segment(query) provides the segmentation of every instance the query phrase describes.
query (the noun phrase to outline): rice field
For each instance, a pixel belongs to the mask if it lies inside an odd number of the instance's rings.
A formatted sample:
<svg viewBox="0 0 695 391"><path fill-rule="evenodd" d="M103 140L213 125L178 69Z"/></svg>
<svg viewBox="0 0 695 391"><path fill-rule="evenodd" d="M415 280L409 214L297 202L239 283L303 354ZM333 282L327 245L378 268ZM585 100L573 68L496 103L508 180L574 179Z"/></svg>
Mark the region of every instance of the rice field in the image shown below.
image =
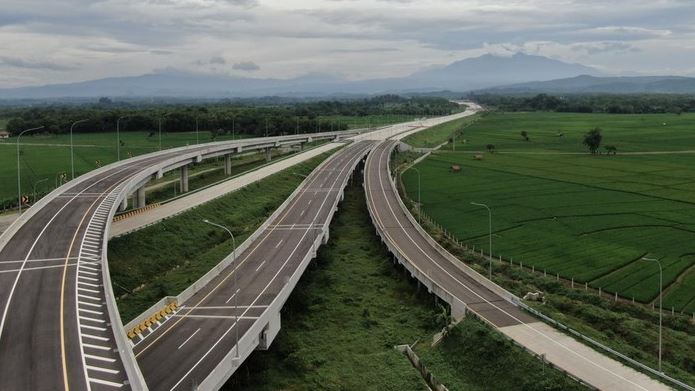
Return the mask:
<svg viewBox="0 0 695 391"><path fill-rule="evenodd" d="M488 227L487 210L469 203L476 202L489 204L493 215L493 255L554 274L637 301L650 302L657 299L659 291L658 265L642 257L658 258L663 265L664 307L688 313L695 312L695 172L695 153L686 152L695 148L695 115L616 115L537 113L491 113L464 130L464 137L457 142L455 153L449 147L420 162L423 210L465 243L488 251ZM604 144L618 146L618 155L589 155L581 142L582 134L596 126L603 128ZM403 174L403 180L410 198L417 198L417 175L413 169ZM473 158L485 150L488 143L495 145L495 153L484 152L482 161ZM530 141L526 141L520 134L522 129L528 132ZM451 165L461 165L461 172L451 172Z"/></svg>

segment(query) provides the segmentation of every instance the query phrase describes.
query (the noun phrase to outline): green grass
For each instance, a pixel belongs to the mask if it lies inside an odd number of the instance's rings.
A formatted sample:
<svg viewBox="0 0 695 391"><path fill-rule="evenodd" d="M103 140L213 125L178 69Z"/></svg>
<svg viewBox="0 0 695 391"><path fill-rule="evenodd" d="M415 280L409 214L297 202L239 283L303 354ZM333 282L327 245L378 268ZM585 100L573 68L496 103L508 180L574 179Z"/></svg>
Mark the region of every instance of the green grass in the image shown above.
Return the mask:
<svg viewBox="0 0 695 391"><path fill-rule="evenodd" d="M27 135L21 137L21 168L23 193L28 194L32 192L33 184L42 179L49 179L36 186L39 193L46 193L55 187L60 173L71 174L70 158L69 135L55 135L41 134L33 136ZM75 166L76 176L117 160L116 138L114 133L74 133ZM0 140L0 205L3 201L16 202L16 185L17 175L15 137L8 140ZM148 137L148 132L121 132L121 139L124 143L120 151L122 159L160 150L158 136ZM183 133L163 133L162 138L162 149L196 144L196 132L185 132ZM201 131L198 136L201 143L211 141L209 133ZM216 141L229 140L231 135L218 136Z"/></svg>
<svg viewBox="0 0 695 391"><path fill-rule="evenodd" d="M493 253L580 282L644 302L654 300L658 294L658 267L640 259L644 255L661 258L664 268L664 285L669 287L663 306L687 313L695 312L695 286L692 277L678 279L695 261L695 201L694 154L668 154L592 156L585 152L577 137L591 126L603 126L606 139L619 146L619 150L646 151L686 150L695 146L695 132L688 132L688 123L695 115L588 115L547 113L495 114L488 115L464 131L467 141L457 143L457 152L445 151L435 153L417 166L422 175L421 192L424 211L466 243L487 249L487 211L472 205L472 201L486 203L493 209ZM402 176L410 198L417 197L417 175L411 169ZM472 153L488 143L494 143L500 153L486 153L482 161L473 160ZM551 135L561 126L565 134L565 141L559 141ZM524 141L519 134L521 129L529 129L531 141ZM454 163L462 166L462 173L451 173L449 169ZM655 131L653 123L661 125Z"/></svg>
<svg viewBox="0 0 695 391"><path fill-rule="evenodd" d="M280 333L268 351L255 351L222 389L231 390L427 390L424 384L405 356L394 349L394 345L413 343L417 340L430 341L434 332L442 327L436 323L437 310L430 295L423 288L418 295L414 281L391 262L387 251L376 236L366 208L363 188L356 182L346 192L346 196L331 227L331 240L320 249L318 259L308 268L283 309ZM446 379L451 381L451 390L461 390L460 384L475 384L484 389L484 384L529 384L528 390L547 389L542 382L534 388L524 372L529 369L541 369L538 361L501 340L501 336L472 321L466 321L462 327L475 327L474 335L459 336L428 354L435 376L446 370ZM445 365L439 365L433 357L445 362L460 362L461 357L472 363L481 350L469 348L478 343L484 344L486 357L496 357L495 363L504 363L504 368L487 368L483 370L452 371ZM549 380L565 389L577 389L576 385L549 368L545 373ZM540 375L530 375L529 379L540 379Z"/></svg>
<svg viewBox="0 0 695 391"><path fill-rule="evenodd" d="M599 297L595 290L585 290L578 286L573 289L568 281L557 281L555 277L532 271L525 265L523 269L517 264L511 266L507 263L493 263L493 281L518 296L522 296L528 292L542 291L546 293L546 303L529 303L541 312L598 341L603 344L653 368L657 368L658 354L657 348L659 316L657 312L646 306L620 300L616 302L611 298ZM663 321L663 370L669 375L690 384L695 383L695 325L685 316L673 316L665 315ZM424 228L450 252L459 259L463 260L483 275L487 275L489 258L475 255L456 245L444 235L440 229L424 221ZM411 210L416 209L411 204Z"/></svg>
<svg viewBox="0 0 695 391"><path fill-rule="evenodd" d="M141 230L110 240L108 250L109 266L116 295L121 296L117 301L122 318L126 322L138 315L165 296L178 294L203 275L232 251L232 243L227 234L202 222L203 218L209 218L230 228L239 244L255 231L296 188L304 178L288 173L295 172L305 176L331 153L326 153L247 186L239 190Z"/></svg>
<svg viewBox="0 0 695 391"><path fill-rule="evenodd" d="M267 164L265 157L265 153L256 153L232 159L231 174L227 175L224 173L223 162L221 158L212 162L199 164L189 171L189 190L195 190L260 167ZM176 196L180 195L180 185L178 180L179 172L173 171L165 175L160 181L170 181L174 180L174 182L164 184L147 192L146 196L149 203L166 201ZM280 154L274 150L273 159L281 159L293 153L288 153Z"/></svg>
<svg viewBox="0 0 695 391"><path fill-rule="evenodd" d="M525 351L474 318L470 317L465 319L451 331L438 347L432 348L427 344L419 344L416 350L422 361L449 390L465 390L469 391L484 390L581 390L585 388L542 362L533 358Z"/></svg>
<svg viewBox="0 0 695 391"><path fill-rule="evenodd" d="M432 148L447 142L450 140L455 133L457 139L458 138L465 134L465 128L476 122L481 117L478 115L471 116L452 121L447 122L428 129L422 132L418 132L408 136L403 139L404 142L412 146L420 148Z"/></svg>
<svg viewBox="0 0 695 391"><path fill-rule="evenodd" d="M337 124L338 123L347 124L349 129L367 128L371 126L373 128L398 123L412 121L421 117L409 115L397 115L370 115L358 117L352 116L343 116L339 115L329 116L321 116L320 119L325 122L333 121ZM330 127L326 127L324 122L321 131L330 131Z"/></svg>

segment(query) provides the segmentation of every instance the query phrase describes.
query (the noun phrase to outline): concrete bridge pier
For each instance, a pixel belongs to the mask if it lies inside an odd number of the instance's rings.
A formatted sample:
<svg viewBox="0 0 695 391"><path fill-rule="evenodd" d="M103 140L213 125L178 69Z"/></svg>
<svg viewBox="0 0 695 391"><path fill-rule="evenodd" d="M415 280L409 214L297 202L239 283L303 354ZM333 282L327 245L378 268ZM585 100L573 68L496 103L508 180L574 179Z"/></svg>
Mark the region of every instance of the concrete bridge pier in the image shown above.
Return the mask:
<svg viewBox="0 0 695 391"><path fill-rule="evenodd" d="M145 185L142 185L141 187L137 189L136 194L136 208L144 208L146 205L146 198Z"/></svg>
<svg viewBox="0 0 695 391"><path fill-rule="evenodd" d="M118 208L118 211L122 212L126 210L128 207L128 197L124 197L120 204Z"/></svg>
<svg viewBox="0 0 695 391"><path fill-rule="evenodd" d="M266 148L265 151L265 158L266 162L270 162L272 158L272 155L271 148Z"/></svg>
<svg viewBox="0 0 695 391"><path fill-rule="evenodd" d="M185 165L180 168L181 173L180 182L180 189L181 193L184 193L189 191L189 172L188 165Z"/></svg>
<svg viewBox="0 0 695 391"><path fill-rule="evenodd" d="M227 176L231 175L231 154L225 154L224 157L224 172Z"/></svg>

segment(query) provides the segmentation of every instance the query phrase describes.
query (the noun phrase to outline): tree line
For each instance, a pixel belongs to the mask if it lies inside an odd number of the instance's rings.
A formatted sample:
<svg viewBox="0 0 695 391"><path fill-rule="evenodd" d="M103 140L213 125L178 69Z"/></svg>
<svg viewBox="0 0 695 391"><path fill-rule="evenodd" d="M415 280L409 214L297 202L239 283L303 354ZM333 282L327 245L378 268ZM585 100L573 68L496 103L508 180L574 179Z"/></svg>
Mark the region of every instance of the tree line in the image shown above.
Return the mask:
<svg viewBox="0 0 695 391"><path fill-rule="evenodd" d="M599 95L571 95L557 96L546 94L538 94L533 96L484 94L471 94L470 98L486 106L504 111L543 111L589 113L636 114L667 113L679 114L685 112L695 112L695 96L689 95L647 94L612 95L605 94Z"/></svg>
<svg viewBox="0 0 695 391"><path fill-rule="evenodd" d="M75 132L115 132L120 117L120 131L158 131L160 124L165 132L179 132L192 131L196 129L211 131L215 133L239 131L256 136L290 134L298 131L307 132L348 129L348 123L343 120L327 118L332 116L365 117L376 115L403 115L424 116L448 114L460 110L458 105L442 98L422 97L407 98L396 95L384 95L366 99L350 100L329 100L310 102L302 102L263 106L239 102L224 102L201 104L175 104L141 107L116 104L107 98L101 98L97 104L65 106L61 105L12 109L4 112L2 116L10 118L5 128L14 136L25 129L44 126L42 132L57 134L68 133L72 124L79 120L86 120L73 128ZM365 119L364 127L369 123Z"/></svg>

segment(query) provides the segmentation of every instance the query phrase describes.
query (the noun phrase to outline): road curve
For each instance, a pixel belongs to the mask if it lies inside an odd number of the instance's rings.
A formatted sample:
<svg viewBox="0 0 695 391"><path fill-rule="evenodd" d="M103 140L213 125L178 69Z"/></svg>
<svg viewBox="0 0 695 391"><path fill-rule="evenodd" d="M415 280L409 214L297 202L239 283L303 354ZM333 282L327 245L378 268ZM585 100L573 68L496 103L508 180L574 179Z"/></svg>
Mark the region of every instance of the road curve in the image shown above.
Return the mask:
<svg viewBox="0 0 695 391"><path fill-rule="evenodd" d="M124 338L113 333L122 333L122 325L113 300L106 264L105 237L119 201L139 183L170 169L211 156L257 148L277 146L298 141L301 137L331 138L343 134L342 132L250 139L234 142L218 142L154 153L116 163L82 176L51 193L21 216L0 238L0 390L90 390L139 388L139 372Z"/></svg>
<svg viewBox="0 0 695 391"><path fill-rule="evenodd" d="M200 290L180 305L180 310L134 346L134 351L150 390L186 390L200 385L207 389L206 380L231 352L232 364L224 374L215 374L219 378L211 383L213 387L218 387L248 355L261 343L268 328L279 330L279 317L275 328L267 319L277 315L284 302L311 259L326 230L346 183L356 166L373 146L373 142L364 141L354 143L333 155L321 166L312 172L285 206L244 250L237 253L235 262L231 263ZM237 331L240 342L237 346ZM239 355L235 353L239 345Z"/></svg>
<svg viewBox="0 0 695 391"><path fill-rule="evenodd" d="M453 315L461 316L469 310L520 345L538 355L543 355L547 361L562 369L583 382L599 389L612 390L667 390L666 386L632 369L609 357L594 350L538 320L517 306L519 299L466 266L443 248L418 226L403 204L392 180L389 165L390 155L396 145L396 141L385 141L375 147L368 157L365 166L365 189L369 211L378 232L389 249L410 271L412 275L425 284L431 291L451 305Z"/></svg>

